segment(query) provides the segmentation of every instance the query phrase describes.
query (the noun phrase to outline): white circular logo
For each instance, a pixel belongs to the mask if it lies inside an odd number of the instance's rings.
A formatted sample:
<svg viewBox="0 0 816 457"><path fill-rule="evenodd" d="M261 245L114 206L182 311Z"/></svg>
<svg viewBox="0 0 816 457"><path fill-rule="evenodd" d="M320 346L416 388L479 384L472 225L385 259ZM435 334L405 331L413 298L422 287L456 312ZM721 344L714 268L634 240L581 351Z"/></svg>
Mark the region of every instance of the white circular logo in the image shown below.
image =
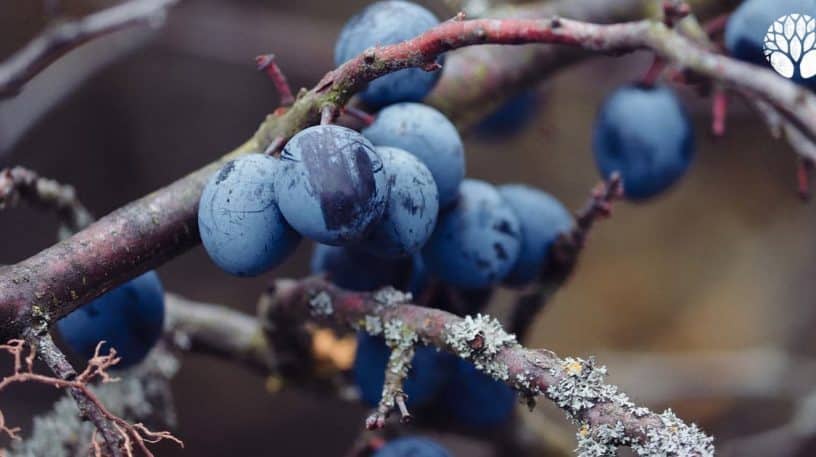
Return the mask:
<svg viewBox="0 0 816 457"><path fill-rule="evenodd" d="M816 21L810 16L802 14L791 14L780 17L769 27L764 39L763 48L765 57L776 72L786 78L793 78L798 68L801 79L807 79L816 75L816 29Z"/></svg>

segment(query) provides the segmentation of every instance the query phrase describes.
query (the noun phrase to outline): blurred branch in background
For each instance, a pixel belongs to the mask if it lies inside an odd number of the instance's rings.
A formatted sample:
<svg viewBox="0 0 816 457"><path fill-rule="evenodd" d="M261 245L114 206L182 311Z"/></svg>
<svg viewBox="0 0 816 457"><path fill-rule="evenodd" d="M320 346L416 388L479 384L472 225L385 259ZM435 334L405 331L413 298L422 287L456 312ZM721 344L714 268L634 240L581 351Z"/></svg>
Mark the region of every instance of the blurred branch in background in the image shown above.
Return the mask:
<svg viewBox="0 0 816 457"><path fill-rule="evenodd" d="M156 26L163 24L167 9L176 4L179 0L132 0L122 4L97 12L80 19L63 22L55 25L45 31L8 59L0 64L0 99L16 95L28 81L64 54L95 38L135 25L145 24Z"/></svg>
<svg viewBox="0 0 816 457"><path fill-rule="evenodd" d="M13 146L38 119L52 108L66 95L97 71L131 51L142 46L152 34L152 30L139 29L125 30L140 25L149 25L153 30L163 22L167 9L176 4L178 0L133 0L76 20L55 24L0 64L0 157Z"/></svg>
<svg viewBox="0 0 816 457"><path fill-rule="evenodd" d="M36 172L22 167L14 167L0 170L0 210L14 207L21 204L25 204L56 212L60 222L59 229L59 239L65 239L93 222L93 218L77 197L73 186L60 184L56 181L39 176Z"/></svg>

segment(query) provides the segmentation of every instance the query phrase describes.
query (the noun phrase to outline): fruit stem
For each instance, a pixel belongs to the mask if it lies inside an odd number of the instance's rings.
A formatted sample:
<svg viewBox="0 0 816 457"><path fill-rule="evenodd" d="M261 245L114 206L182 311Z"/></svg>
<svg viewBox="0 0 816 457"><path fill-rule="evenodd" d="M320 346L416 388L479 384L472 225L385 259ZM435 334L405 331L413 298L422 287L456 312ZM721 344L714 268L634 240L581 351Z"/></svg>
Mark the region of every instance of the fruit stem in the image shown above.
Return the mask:
<svg viewBox="0 0 816 457"><path fill-rule="evenodd" d="M667 65L666 60L659 56L655 55L651 65L643 77L641 81L642 84L648 86L654 86L660 77Z"/></svg>
<svg viewBox="0 0 816 457"><path fill-rule="evenodd" d="M359 121L363 123L367 127L374 123L376 117L358 108L347 106L341 110L342 112Z"/></svg>
<svg viewBox="0 0 816 457"><path fill-rule="evenodd" d="M712 101L712 133L716 136L723 136L726 128L726 121L728 106L728 97L724 88L720 85L716 85Z"/></svg>
<svg viewBox="0 0 816 457"><path fill-rule="evenodd" d="M280 96L280 104L283 106L291 106L295 100L290 87L284 74L275 61L274 54L259 55L255 58L258 70L265 72L267 76L271 79L277 90Z"/></svg>

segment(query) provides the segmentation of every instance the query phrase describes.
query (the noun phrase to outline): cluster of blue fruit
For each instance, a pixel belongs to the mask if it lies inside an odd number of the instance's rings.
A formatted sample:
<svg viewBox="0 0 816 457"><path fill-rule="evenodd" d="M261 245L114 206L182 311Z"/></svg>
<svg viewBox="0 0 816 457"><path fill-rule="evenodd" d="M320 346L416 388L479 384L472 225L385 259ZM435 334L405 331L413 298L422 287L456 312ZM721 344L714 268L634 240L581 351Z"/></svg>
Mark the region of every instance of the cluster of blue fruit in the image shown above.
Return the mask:
<svg viewBox="0 0 816 457"><path fill-rule="evenodd" d="M404 281L393 281L393 274L410 270L419 283L424 275L434 276L448 284L467 289L489 288L500 282L522 285L534 280L555 237L573 224L569 213L550 195L518 184L497 188L479 180L465 179L465 159L462 141L454 125L439 111L417 102L433 88L439 73L407 68L373 81L360 96L371 105L383 107L372 124L360 132L336 125L313 126L298 133L286 144L279 159L255 154L233 160L212 176L205 188L199 205L199 226L204 247L214 262L227 272L241 276L257 275L282 263L304 236L318 242L314 264L317 271L326 272L341 286L363 290ZM370 47L407 40L439 23L432 13L415 4L401 1L384 1L372 4L345 24L335 50L338 65ZM393 26L398 17L401 26Z"/></svg>
<svg viewBox="0 0 816 457"><path fill-rule="evenodd" d="M522 185L495 186L465 177L464 147L456 129L443 114L418 102L433 88L439 73L407 68L372 82L360 96L372 107L382 107L373 123L361 132L334 125L315 126L301 131L286 144L280 159L253 153L227 163L208 181L200 200L198 219L202 242L211 259L225 271L238 276L256 276L280 264L295 248L303 235L318 242L312 261L313 273L325 273L341 287L365 292L390 284L422 296L433 279L456 291L467 307L457 309L445 293L428 305L465 314L477 312L487 301L494 285L524 286L536 280L549 259L549 249L559 234L570 229L574 221L561 204L547 193ZM604 102L595 125L594 146L596 161L604 178L617 171L622 174L626 196L634 200L646 199L665 191L686 172L694 150L692 125L671 90L660 86L632 85L618 89ZM124 367L140 362L159 339L164 319L163 286L151 271L85 305L57 323L64 340L79 354L89 357L101 339L117 349ZM489 398L495 409L464 417L490 423L509 414L514 399L510 390L479 373L466 362L456 361L429 348L419 348L407 389L415 406L439 395L452 405L451 414L460 414L484 401L470 401L468 395ZM369 6L345 24L335 50L338 65L371 46L396 43L413 37L439 23L432 13L417 5L402 1L380 1ZM380 392L387 351L383 340L362 335L355 370L364 398L375 404ZM739 58L754 43L756 15L777 15L774 1L750 0L737 10L729 23L730 48ZM514 99L484 123L499 132L519 124L532 110L529 92Z"/></svg>

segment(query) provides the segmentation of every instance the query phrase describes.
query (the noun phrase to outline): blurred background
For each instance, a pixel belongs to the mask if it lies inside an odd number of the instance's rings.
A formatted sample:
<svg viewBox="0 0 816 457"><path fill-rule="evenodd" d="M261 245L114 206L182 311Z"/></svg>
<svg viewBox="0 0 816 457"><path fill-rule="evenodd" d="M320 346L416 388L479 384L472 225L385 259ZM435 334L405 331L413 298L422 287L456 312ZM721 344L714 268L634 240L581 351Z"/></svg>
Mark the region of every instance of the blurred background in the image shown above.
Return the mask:
<svg viewBox="0 0 816 457"><path fill-rule="evenodd" d="M740 99L731 100L726 136L714 140L709 133L711 100L680 88L681 99L693 117L697 133L697 156L688 176L668 194L644 204L619 203L612 218L594 229L574 276L539 315L526 345L551 349L562 355L597 355L623 390L653 409L671 408L716 436L719 444L772 429L787 422L816 381L813 365L814 277L816 270L816 210L796 197L796 156L786 143L772 139L765 125ZM366 0L232 0L187 0L170 14L163 29L132 29L99 41L67 57L27 87L19 97L0 102L0 168L20 164L75 187L84 203L97 217L170 182L224 154L250 136L278 102L274 86L254 68L254 55L273 51L293 87L310 87L331 67L334 41L344 21L366 4ZM190 354L172 383L185 450L160 445L158 456L263 456L344 455L358 435L367 411L363 406L289 387L270 395L261 378L236 364ZM598 57L558 73L538 90L541 102L534 122L518 136L489 141L465 131L469 175L495 183L522 182L547 190L576 210L599 178L589 148L593 118L601 99L615 87L640 77L652 61L648 54L635 54L620 58ZM194 299L225 304L251 313L268 279L235 279L218 270L199 247L158 269L166 288ZM54 243L55 217L30 208L0 213L0 263L14 263ZM4 0L0 4L0 57L5 58L38 33L48 21L41 1ZM0 394L0 407L10 422L30 431L32 414L47 410L58 394L43 386L23 386ZM459 455L503 455L503 451L467 438L443 437ZM297 255L273 274L294 277L306 275L311 243L302 243ZM544 408L528 417L534 427L564 426L559 414ZM108 2L62 0L63 13L77 16ZM422 1L442 18L456 13L441 1ZM798 455L812 455L816 447L806 447Z"/></svg>

